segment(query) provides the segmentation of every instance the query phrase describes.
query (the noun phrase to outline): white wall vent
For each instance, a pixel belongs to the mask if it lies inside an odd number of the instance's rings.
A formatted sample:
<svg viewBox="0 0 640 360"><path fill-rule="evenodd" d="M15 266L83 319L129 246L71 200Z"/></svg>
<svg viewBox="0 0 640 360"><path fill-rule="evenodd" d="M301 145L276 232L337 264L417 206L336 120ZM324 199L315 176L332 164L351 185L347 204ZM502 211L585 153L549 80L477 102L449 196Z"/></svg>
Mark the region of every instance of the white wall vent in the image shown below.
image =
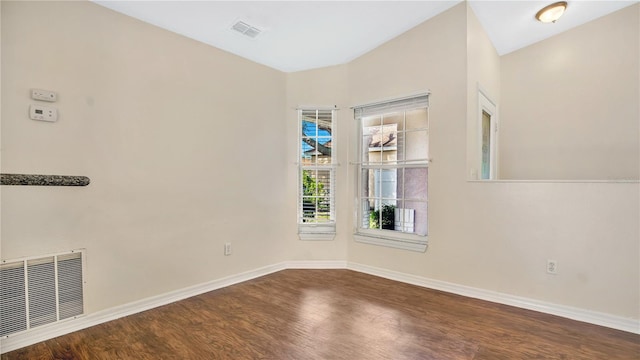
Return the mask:
<svg viewBox="0 0 640 360"><path fill-rule="evenodd" d="M76 317L84 313L84 294L83 257L84 250L75 250L67 253L13 260L3 260L0 265L0 337L8 337L9 335L62 320Z"/></svg>
<svg viewBox="0 0 640 360"><path fill-rule="evenodd" d="M231 28L231 29L251 38L255 38L262 32L261 30L242 21L237 21Z"/></svg>

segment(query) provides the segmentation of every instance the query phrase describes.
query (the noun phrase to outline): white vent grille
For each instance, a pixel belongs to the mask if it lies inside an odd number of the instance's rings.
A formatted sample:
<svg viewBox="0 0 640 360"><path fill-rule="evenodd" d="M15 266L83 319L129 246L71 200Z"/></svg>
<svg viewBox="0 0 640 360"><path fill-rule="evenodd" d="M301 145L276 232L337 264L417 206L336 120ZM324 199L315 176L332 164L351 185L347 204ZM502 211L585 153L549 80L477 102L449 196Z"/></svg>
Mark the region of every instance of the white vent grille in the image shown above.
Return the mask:
<svg viewBox="0 0 640 360"><path fill-rule="evenodd" d="M8 261L2 261L0 268L0 336L6 336L40 326L84 314L83 287L83 251L71 251L73 252L42 257Z"/></svg>
<svg viewBox="0 0 640 360"><path fill-rule="evenodd" d="M251 38L255 38L262 32L261 30L246 23L242 21L237 21L231 28L231 29Z"/></svg>

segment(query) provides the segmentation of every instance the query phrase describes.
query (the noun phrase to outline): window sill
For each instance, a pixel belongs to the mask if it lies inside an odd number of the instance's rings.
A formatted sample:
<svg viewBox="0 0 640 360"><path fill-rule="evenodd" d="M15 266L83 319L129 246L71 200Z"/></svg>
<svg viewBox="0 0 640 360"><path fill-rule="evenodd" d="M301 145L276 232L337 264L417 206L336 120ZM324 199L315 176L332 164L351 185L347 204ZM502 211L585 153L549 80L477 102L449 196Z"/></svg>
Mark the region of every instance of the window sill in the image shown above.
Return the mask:
<svg viewBox="0 0 640 360"><path fill-rule="evenodd" d="M334 239L336 234L335 224L298 224L298 236L300 240L307 241L330 241Z"/></svg>
<svg viewBox="0 0 640 360"><path fill-rule="evenodd" d="M426 237L422 240L415 240L402 237L381 236L361 233L355 233L354 236L355 241L363 243L411 251L420 252L425 252L428 244Z"/></svg>

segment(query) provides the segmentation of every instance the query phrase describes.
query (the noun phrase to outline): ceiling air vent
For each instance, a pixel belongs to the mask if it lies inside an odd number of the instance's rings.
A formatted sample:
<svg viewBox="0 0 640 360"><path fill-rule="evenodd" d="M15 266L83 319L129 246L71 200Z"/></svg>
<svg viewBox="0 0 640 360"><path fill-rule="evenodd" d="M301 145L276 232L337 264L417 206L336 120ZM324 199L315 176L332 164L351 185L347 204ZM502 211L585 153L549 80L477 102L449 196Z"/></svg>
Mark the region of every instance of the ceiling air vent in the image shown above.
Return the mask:
<svg viewBox="0 0 640 360"><path fill-rule="evenodd" d="M256 38L261 32L261 30L246 23L242 21L238 21L233 25L231 29L251 38Z"/></svg>

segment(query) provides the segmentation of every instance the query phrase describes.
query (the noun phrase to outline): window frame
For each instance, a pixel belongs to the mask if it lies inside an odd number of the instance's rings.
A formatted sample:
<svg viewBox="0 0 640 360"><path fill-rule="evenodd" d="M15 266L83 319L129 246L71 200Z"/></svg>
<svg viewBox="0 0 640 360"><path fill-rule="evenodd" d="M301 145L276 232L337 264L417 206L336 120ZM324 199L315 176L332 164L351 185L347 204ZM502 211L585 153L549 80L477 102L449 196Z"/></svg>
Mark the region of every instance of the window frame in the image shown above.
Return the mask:
<svg viewBox="0 0 640 360"><path fill-rule="evenodd" d="M429 134L429 108L428 104L429 92L411 96L354 107L354 118L357 122L357 159L355 173L357 177L355 181L355 202L356 206L354 224L354 239L359 242L418 252L425 252L428 245L428 220L426 221L427 231L425 235L414 234L401 231L381 229L371 229L363 227L365 208L365 200L370 197L363 196L364 179L363 172L371 170L396 169L400 171L407 168L422 168L427 169L426 185L427 189L427 210L428 208L428 179L429 157L423 161L402 160L394 164L381 164L364 163L363 158L364 151L362 142L364 128L363 119L375 116L381 116L401 112L406 116L407 111L426 108L427 123L426 127L427 141ZM361 109L373 109L373 114ZM415 99L425 99L426 104ZM427 157L429 148L427 143Z"/></svg>
<svg viewBox="0 0 640 360"><path fill-rule="evenodd" d="M337 109L332 107L304 106L297 108L297 120L298 124L297 139L297 184L298 188L297 195L297 218L298 236L300 240L334 240L336 233L336 209L335 205L337 160L336 133L336 121ZM331 112L331 159L329 164L304 164L302 161L302 153L303 131L302 127L303 117L303 112L316 111L316 120L319 112ZM303 221L304 217L303 172L307 170L316 171L329 171L329 220L325 222L317 221L307 222Z"/></svg>

